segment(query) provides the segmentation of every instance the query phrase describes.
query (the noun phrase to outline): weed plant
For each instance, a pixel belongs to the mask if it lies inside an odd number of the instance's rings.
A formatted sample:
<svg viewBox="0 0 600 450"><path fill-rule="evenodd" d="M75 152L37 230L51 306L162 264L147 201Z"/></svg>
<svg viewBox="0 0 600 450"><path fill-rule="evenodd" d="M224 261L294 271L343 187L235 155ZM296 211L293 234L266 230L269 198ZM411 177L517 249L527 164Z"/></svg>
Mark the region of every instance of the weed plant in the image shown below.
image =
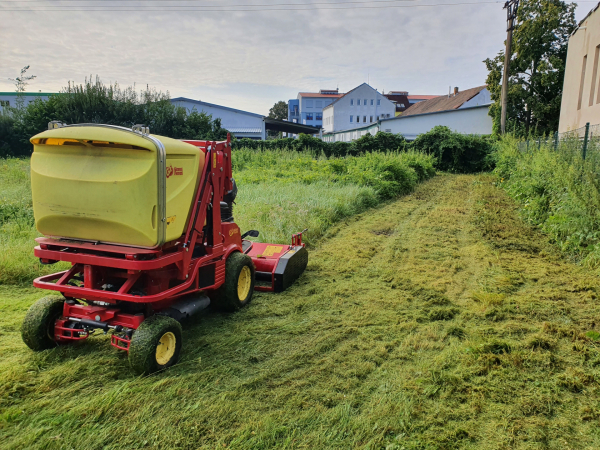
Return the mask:
<svg viewBox="0 0 600 450"><path fill-rule="evenodd" d="M591 142L586 160L582 159L581 144L576 137L565 139L556 150L553 145L542 144L533 146L529 151L518 150L518 141L509 135L498 142L495 156L498 181L517 202L521 207L521 215L526 221L539 227L568 255L593 267L600 267L600 152L595 142Z"/></svg>

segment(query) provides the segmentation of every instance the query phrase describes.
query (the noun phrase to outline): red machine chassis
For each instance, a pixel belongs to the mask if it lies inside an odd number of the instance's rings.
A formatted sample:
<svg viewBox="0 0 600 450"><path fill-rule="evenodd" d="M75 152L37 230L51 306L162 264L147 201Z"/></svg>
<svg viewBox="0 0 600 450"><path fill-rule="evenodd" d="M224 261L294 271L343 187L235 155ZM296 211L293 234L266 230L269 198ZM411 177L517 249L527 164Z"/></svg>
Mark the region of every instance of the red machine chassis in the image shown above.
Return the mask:
<svg viewBox="0 0 600 450"><path fill-rule="evenodd" d="M36 278L33 283L37 288L59 291L67 298L62 316L55 324L55 341L62 342L86 339L95 329L114 330L110 344L122 350L128 350L131 334L147 316L167 309L183 295L217 290L225 282L225 265L227 257L234 251L245 252L251 256L266 285L256 286L256 290L281 291L289 284L283 276L277 277L279 267L299 252L305 252L300 233L293 236L292 245L256 244L242 240L239 227L233 222L222 222L220 204L224 194L232 189L231 143L228 136L227 141L185 141L197 147L205 153L205 165L200 168L198 184L185 231L181 237L156 249L148 249L62 239L38 238L34 253L45 265L63 261L72 263L72 267L68 270ZM88 305L79 304L75 299L86 300ZM137 303L140 308L125 307Z"/></svg>

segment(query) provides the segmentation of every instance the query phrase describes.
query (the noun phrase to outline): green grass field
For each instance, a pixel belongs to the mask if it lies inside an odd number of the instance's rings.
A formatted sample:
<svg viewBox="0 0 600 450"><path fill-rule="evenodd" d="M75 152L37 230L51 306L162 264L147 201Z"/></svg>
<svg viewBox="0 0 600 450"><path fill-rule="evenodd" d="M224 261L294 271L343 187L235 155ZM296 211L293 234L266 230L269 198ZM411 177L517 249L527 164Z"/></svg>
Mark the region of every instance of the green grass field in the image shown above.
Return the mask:
<svg viewBox="0 0 600 450"><path fill-rule="evenodd" d="M241 191L235 215L244 228L264 228L264 239L287 239L287 233L277 234L280 226L294 231L309 219L321 227L312 230L309 268L296 284L283 294L256 294L251 306L233 314L210 312L184 323L184 345L181 363L167 371L147 377L133 377L125 355L109 346L108 337L95 337L78 346L67 346L40 353L31 352L21 341L19 325L29 305L42 295L13 275L0 285L0 436L1 448L94 449L154 448L175 449L351 449L594 449L600 447L600 359L598 326L600 282L588 269L564 261L543 236L519 220L517 208L490 175L438 175L399 198L385 201L375 183L337 178L340 174L315 158L319 179L288 180L283 169L278 179L247 181L257 169L250 163L237 171ZM14 274L34 273L38 268L25 264L32 248L26 248L27 236L12 233L12 218L3 225L3 239L22 239L23 245ZM26 163L10 161L8 165L17 186ZM269 215L275 206L301 217L278 222L276 214ZM357 204L360 195L371 200Z"/></svg>

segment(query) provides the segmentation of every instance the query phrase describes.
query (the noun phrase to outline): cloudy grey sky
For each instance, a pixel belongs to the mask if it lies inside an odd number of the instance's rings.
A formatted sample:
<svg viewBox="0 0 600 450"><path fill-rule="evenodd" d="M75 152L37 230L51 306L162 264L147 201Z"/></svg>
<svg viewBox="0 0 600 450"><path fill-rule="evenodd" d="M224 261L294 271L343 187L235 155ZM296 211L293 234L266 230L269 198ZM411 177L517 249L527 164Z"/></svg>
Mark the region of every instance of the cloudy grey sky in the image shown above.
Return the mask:
<svg viewBox="0 0 600 450"><path fill-rule="evenodd" d="M57 92L70 80L80 83L89 75L99 75L104 82L118 82L122 85L150 86L170 93L171 97L183 96L263 114L277 101L295 98L299 91L315 91L337 87L344 92L366 81L379 90L407 90L413 94L445 94L450 85L464 89L484 84L486 73L483 59L496 55L504 44L506 15L502 3L491 0L423 0L355 2L342 5L348 9L289 10L289 6L278 6L288 11L238 11L249 7L232 7L235 11L172 11L175 5L203 5L222 9L226 5L320 4L311 8L339 8L322 4L348 2L354 0L212 0L111 2L107 0L84 4L129 6L127 11L79 11L78 1L18 0L13 2L0 0L0 92L15 89L8 79L16 77L23 66L31 65L30 74L38 75L27 90ZM48 5L67 6L62 10L28 12L6 11L19 7L44 8ZM581 2L576 16L580 20L595 4L591 2ZM170 11L141 11L139 5L161 5ZM459 5L427 7L423 4L471 3Z"/></svg>

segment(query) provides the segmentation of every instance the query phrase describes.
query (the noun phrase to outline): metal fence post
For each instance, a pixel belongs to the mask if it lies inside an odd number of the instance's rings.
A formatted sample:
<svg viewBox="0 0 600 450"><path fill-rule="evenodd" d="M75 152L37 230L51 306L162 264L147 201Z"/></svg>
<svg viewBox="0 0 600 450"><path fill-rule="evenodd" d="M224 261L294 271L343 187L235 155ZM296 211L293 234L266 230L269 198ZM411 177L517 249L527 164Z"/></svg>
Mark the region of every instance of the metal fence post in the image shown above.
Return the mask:
<svg viewBox="0 0 600 450"><path fill-rule="evenodd" d="M587 159L586 158L587 148L588 144L589 130L590 124L588 121L585 126L585 132L583 145L582 154L583 160Z"/></svg>
<svg viewBox="0 0 600 450"><path fill-rule="evenodd" d="M529 152L529 140L525 141L527 142L527 147L526 151Z"/></svg>
<svg viewBox="0 0 600 450"><path fill-rule="evenodd" d="M558 132L555 132L554 143L554 150L557 151L558 145Z"/></svg>

